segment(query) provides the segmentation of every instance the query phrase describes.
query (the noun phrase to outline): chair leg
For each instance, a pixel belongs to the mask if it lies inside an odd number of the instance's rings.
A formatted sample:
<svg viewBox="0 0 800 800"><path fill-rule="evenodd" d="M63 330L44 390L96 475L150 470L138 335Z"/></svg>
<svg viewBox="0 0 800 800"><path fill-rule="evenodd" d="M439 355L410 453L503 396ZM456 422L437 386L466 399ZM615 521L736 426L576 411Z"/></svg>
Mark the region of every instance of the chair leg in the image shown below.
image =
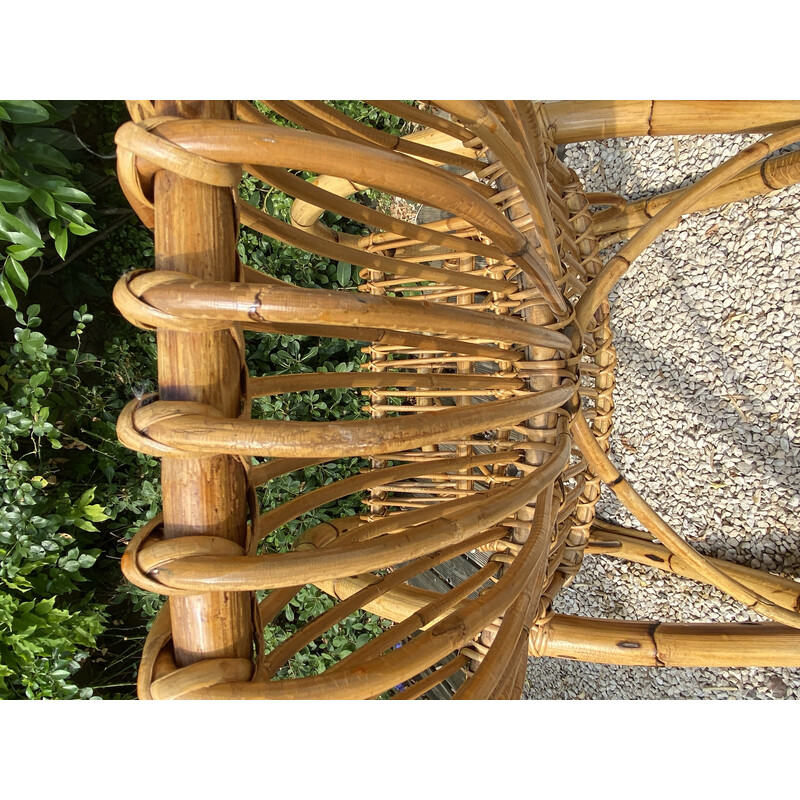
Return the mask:
<svg viewBox="0 0 800 800"><path fill-rule="evenodd" d="M236 235L234 198L232 191L185 179L167 171L159 171L155 177L155 248L156 268L183 272L208 280L236 280ZM164 459L162 466L164 533L166 538L197 534L231 539L244 546L247 529L246 482L241 462L229 455L213 455L208 457ZM238 416L240 404L240 371L243 356L228 331L189 333L163 330L158 332L160 400L193 400L214 405L229 416ZM216 657L251 658L252 648L252 613L249 593L214 592L174 598L170 605L175 656L179 667L202 659ZM155 113L164 115L218 117L231 116L229 103L189 103L156 101Z"/></svg>
<svg viewBox="0 0 800 800"><path fill-rule="evenodd" d="M549 134L558 145L574 142L622 137L755 132L769 132L778 130L800 121L800 101L685 101L645 100L641 101L565 101L541 104Z"/></svg>
<svg viewBox="0 0 800 800"><path fill-rule="evenodd" d="M773 157L754 165L701 199L687 213L702 211L784 188L800 181L800 151L794 151L781 156ZM603 239L602 246L606 243L608 237L614 234L621 234L615 240L629 238L650 219L677 198L685 189L679 189L626 204L622 207L614 208L595 215L593 222L594 234ZM589 195L587 199L591 202L593 197Z"/></svg>
<svg viewBox="0 0 800 800"><path fill-rule="evenodd" d="M800 631L776 623L701 623L679 624L587 618L556 614L551 619L535 651L531 640L531 655L565 658L598 663L635 666L699 667L800 667Z"/></svg>

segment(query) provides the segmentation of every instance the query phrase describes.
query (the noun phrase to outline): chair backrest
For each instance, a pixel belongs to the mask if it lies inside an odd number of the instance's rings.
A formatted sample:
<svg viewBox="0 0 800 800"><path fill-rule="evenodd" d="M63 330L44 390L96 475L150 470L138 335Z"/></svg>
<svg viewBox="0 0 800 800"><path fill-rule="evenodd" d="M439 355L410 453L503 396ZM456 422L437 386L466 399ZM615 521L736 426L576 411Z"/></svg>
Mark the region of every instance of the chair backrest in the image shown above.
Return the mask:
<svg viewBox="0 0 800 800"><path fill-rule="evenodd" d="M600 105L444 101L427 109L374 101L424 128L401 138L361 125L323 102L277 101L262 104L144 102L130 104L133 120L119 130L120 176L125 195L156 237L156 271L127 274L119 283L114 299L133 324L159 331L159 394L131 402L119 420L120 439L134 448L164 457L164 514L137 534L122 563L133 582L170 597L146 643L138 686L141 697L410 698L446 688L462 699L520 697L528 651L546 653L553 598L576 574L591 536L601 478L625 494L630 487L607 461L615 358L607 295L627 266L659 232L702 202L798 133L784 132L671 202L604 266L599 254L608 237L637 230L638 212L614 194L585 195L576 175L558 159L557 146L576 137L608 134L609 109ZM243 330L363 341L370 359L362 371L248 376ZM236 254L237 224L360 272L358 291L301 289L243 265ZM360 607L395 624L319 676L275 680L286 661ZM362 390L370 419L309 423L250 418L252 400L289 392ZM364 458L362 471L260 512L257 489L268 481L314 464ZM266 654L260 633L307 583L321 588L338 602ZM368 491L363 514L325 522L303 532L287 553L259 552L259 544L274 530L343 496ZM241 200L236 193L242 170L295 198L289 222ZM710 580L765 610L772 602L696 557L648 516L652 531ZM421 206L416 221L404 220L346 198L367 187ZM323 224L326 210L364 224L363 234L345 234ZM784 127L799 114L795 106L764 111L761 127ZM650 105L650 123L681 125L682 107L656 115ZM644 110L631 105L619 126L635 129ZM798 616L781 608L771 615L786 625ZM766 174L793 175L794 162ZM734 127L743 111L727 107ZM317 174L311 182L295 174L298 169ZM279 125L277 115L306 130Z"/></svg>

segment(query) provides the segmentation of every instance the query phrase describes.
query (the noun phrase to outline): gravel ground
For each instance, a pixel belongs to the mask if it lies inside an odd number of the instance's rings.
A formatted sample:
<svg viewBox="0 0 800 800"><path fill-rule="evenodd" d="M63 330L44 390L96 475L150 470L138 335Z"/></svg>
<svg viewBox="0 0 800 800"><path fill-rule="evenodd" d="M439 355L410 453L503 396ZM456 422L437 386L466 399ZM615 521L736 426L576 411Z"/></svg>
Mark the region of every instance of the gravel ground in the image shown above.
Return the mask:
<svg viewBox="0 0 800 800"><path fill-rule="evenodd" d="M800 440L800 185L689 217L661 236L634 264L611 296L613 328L618 355L612 460L659 513L701 552L800 580L800 494L798 487ZM546 658L529 660L526 699L797 698L800 694L800 669L655 668L610 666ZM759 617L712 588L650 568L603 556L588 556L574 583L557 598L555 611L586 616L683 622L758 621ZM581 175L588 190L612 190L632 199L686 185L761 136L741 135L619 139L567 146L566 161ZM598 509L601 516L618 523L641 528L605 488Z"/></svg>

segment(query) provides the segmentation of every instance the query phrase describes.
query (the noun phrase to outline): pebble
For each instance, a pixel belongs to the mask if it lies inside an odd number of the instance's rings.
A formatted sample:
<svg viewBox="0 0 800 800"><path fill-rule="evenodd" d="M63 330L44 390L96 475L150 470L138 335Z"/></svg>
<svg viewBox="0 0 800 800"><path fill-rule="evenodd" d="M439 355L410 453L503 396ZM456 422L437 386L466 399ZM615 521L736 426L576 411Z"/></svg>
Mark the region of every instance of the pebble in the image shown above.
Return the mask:
<svg viewBox="0 0 800 800"><path fill-rule="evenodd" d="M702 553L800 580L800 494L797 477L800 472L800 362L800 212L800 185L683 218L677 227L661 235L633 264L611 295L613 332L619 360L616 376L614 430L610 440L612 460L662 516ZM530 658L524 697L531 699L710 699L797 698L800 694L800 668L663 668L614 666L550 658ZM555 598L555 612L585 616L682 622L764 621L716 589L651 568L599 555L586 557L576 581ZM712 168L761 137L757 134L623 139L566 145L565 162L581 176L587 191L615 191L632 200L692 183ZM600 516L619 524L642 528L605 487L597 508ZM610 258L618 245L603 253Z"/></svg>

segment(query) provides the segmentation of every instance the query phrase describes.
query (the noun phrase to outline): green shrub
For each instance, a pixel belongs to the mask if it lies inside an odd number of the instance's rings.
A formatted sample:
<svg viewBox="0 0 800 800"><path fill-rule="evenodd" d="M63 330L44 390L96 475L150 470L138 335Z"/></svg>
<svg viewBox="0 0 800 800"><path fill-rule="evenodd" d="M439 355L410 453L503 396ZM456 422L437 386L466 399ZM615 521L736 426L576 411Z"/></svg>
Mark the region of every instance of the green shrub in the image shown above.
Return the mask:
<svg viewBox="0 0 800 800"><path fill-rule="evenodd" d="M84 236L95 231L88 213L74 206L94 203L76 183L75 176L81 172L81 163L74 158L68 158L64 153L84 149L75 135L57 125L69 117L79 104L65 101L0 101L0 243L5 243L3 269L0 275L0 297L6 305L16 310L18 303L14 287L26 292L31 281L24 262L41 261L46 243L50 242L60 258L64 260L70 244L70 236Z"/></svg>
<svg viewBox="0 0 800 800"><path fill-rule="evenodd" d="M39 331L39 307L31 306L26 316L16 313L18 325L13 332L15 343L7 350L0 350L3 362L0 373L3 402L0 406L0 486L3 490L0 511L0 697L74 697L79 688L70 681L105 625L106 616L101 605L95 602L87 575L101 553L95 524L108 519L104 506L95 502L95 487L61 479L61 465L69 460L60 456L64 443L72 444L63 424L66 397L80 392L80 370L86 359L76 348L60 354ZM85 306L75 312L77 340L90 318Z"/></svg>
<svg viewBox="0 0 800 800"><path fill-rule="evenodd" d="M1 102L0 107L0 242L5 258L0 295L14 309L17 289L35 291L48 280L67 308L74 308L72 331L63 331L53 320L62 309L47 304L48 315L35 306L17 315L10 342L0 342L0 484L3 506L0 510L0 697L133 697L142 638L164 599L122 581L117 562L129 538L161 509L160 461L125 448L116 440L115 421L130 397L156 389L155 336L132 328L109 304L114 283L125 270L153 266L153 236L133 217L114 178L111 163L93 158L83 141L105 154L111 151L114 131L126 116L122 102L77 104ZM347 340L247 334L250 374L356 370L366 359L359 344ZM243 228L238 248L244 263L297 285L330 289L351 288L360 282L355 266L314 256ZM376 616L361 612L348 617L295 656L277 677L315 675L380 632L385 625ZM254 402L254 416L318 421L361 418L364 398L355 390L329 390L261 398ZM310 467L272 480L258 491L263 512L297 495L357 473L367 462L351 458ZM334 601L315 587L306 586L264 632L270 650L302 624L331 606ZM263 552L284 552L302 531L328 519L362 512L362 495L352 495L311 511L269 535ZM287 220L292 198L246 175L239 190L244 198ZM358 101L335 101L334 107L392 133L406 132L400 119L378 113ZM364 233L363 225L326 213L324 223L347 233ZM65 259L72 237L90 234L85 245ZM89 194L95 202L94 220L71 204L87 204ZM360 194L361 202L376 203L376 192ZM39 276L34 281L27 265L38 262ZM68 151L68 160L53 155L48 148ZM63 339L78 346L55 347Z"/></svg>

